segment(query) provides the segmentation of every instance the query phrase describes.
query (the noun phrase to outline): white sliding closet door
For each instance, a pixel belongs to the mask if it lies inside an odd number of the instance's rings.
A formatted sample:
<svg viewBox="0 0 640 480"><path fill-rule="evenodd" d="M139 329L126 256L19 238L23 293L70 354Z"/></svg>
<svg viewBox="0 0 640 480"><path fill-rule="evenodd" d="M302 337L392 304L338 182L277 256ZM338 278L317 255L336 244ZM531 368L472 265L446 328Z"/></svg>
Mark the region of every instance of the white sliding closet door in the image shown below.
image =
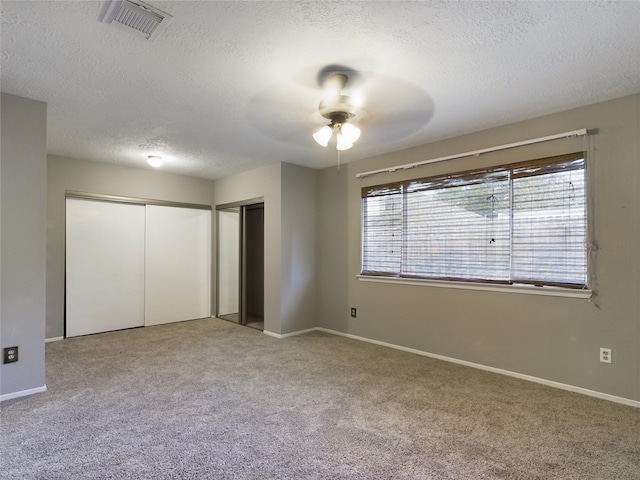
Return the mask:
<svg viewBox="0 0 640 480"><path fill-rule="evenodd" d="M147 205L146 217L145 326L207 317L211 316L211 210Z"/></svg>
<svg viewBox="0 0 640 480"><path fill-rule="evenodd" d="M83 199L67 198L66 203L66 336L75 336L135 327L144 325L144 316L145 210L145 206Z"/></svg>

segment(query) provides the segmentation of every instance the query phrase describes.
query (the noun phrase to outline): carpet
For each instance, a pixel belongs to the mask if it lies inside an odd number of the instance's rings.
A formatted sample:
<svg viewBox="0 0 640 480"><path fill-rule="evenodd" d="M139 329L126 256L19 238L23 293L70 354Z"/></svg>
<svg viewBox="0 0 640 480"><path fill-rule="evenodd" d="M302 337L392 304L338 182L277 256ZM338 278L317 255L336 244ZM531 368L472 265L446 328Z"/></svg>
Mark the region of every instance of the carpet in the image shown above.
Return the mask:
<svg viewBox="0 0 640 480"><path fill-rule="evenodd" d="M46 345L47 392L2 403L1 412L1 479L546 479L640 480L640 410L630 407L521 380L318 331L279 340L259 331L217 319L207 319L64 339Z"/></svg>

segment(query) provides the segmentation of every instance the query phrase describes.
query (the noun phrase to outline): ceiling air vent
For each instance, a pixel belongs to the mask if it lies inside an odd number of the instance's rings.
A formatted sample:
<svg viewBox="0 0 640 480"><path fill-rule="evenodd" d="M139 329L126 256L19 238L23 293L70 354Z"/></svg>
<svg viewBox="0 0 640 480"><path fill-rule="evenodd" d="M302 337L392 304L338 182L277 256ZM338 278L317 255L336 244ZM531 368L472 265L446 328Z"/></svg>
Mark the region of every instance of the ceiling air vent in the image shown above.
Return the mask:
<svg viewBox="0 0 640 480"><path fill-rule="evenodd" d="M160 32L172 18L172 16L140 1L124 0L109 0L104 5L100 20L106 23L119 25L137 31L149 40L154 40Z"/></svg>

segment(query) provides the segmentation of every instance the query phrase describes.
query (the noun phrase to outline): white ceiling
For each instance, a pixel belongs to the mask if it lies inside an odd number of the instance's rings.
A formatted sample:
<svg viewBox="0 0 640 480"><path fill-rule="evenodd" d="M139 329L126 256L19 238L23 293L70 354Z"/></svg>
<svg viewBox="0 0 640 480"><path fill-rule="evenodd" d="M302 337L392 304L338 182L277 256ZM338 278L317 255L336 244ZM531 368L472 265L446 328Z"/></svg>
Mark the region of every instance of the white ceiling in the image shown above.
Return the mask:
<svg viewBox="0 0 640 480"><path fill-rule="evenodd" d="M336 165L337 152L317 146L310 135L323 124L316 108L323 96L316 77L326 65L337 64L357 71L349 85L364 92L367 115L361 119L362 136L352 149L342 153L342 163L479 130L640 92L640 2L544 1L377 2L333 1L148 1L174 18L155 41L99 21L103 1L1 1L1 87L4 92L48 102L48 154L146 168L146 155L159 154L165 158L164 171L215 179L281 161L317 168Z"/></svg>

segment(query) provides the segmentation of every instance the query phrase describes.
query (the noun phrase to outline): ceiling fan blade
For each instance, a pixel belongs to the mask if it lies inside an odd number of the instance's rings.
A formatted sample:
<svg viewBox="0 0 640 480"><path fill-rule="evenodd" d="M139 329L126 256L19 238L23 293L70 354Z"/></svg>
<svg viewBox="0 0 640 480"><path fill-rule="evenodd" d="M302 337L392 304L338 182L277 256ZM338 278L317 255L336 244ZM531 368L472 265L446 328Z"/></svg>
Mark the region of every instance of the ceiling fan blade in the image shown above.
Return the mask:
<svg viewBox="0 0 640 480"><path fill-rule="evenodd" d="M308 140L313 132L322 126L323 119L317 111L320 99L317 90L304 88L292 83L278 85L274 85L260 92L249 100L245 114L250 125L268 137L276 140L300 145L304 145Z"/></svg>
<svg viewBox="0 0 640 480"><path fill-rule="evenodd" d="M426 106L423 109L411 111L406 110L393 115L386 115L381 118L372 118L367 125L362 127L362 133L360 142L369 146L379 146L400 140L420 131L427 125L433 116L435 110L431 107Z"/></svg>

